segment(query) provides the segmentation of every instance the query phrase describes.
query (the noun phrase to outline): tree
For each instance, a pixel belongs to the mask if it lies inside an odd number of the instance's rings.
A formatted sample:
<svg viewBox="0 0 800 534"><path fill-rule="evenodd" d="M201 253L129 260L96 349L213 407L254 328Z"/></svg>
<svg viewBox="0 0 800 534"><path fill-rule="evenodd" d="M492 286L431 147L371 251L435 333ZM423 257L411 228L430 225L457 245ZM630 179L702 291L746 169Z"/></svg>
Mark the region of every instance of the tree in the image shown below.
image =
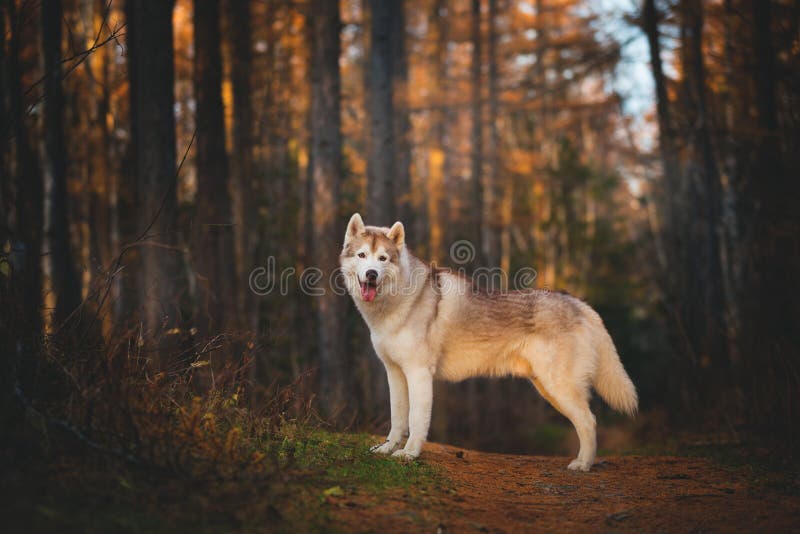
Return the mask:
<svg viewBox="0 0 800 534"><path fill-rule="evenodd" d="M0 204L6 214L0 224L2 239L8 239L7 233L11 226L11 221L8 217L11 211L9 203L12 189L11 176L8 166L11 144L10 128L11 120L8 105L8 96L9 86L7 63L6 39L5 34L0 47L0 124L4 125L0 129ZM5 2L1 2L0 7L0 26L5 32L7 15Z"/></svg>
<svg viewBox="0 0 800 534"><path fill-rule="evenodd" d="M369 49L369 78L368 101L370 125L367 191L367 218L374 224L391 225L394 220L394 199L393 184L395 180L395 166L396 162L393 119L394 111L393 93L392 14L391 2L380 0L371 0L371 37Z"/></svg>
<svg viewBox="0 0 800 534"><path fill-rule="evenodd" d="M253 153L254 146L252 93L250 76L253 67L252 52L251 10L249 0L234 0L228 2L227 16L228 26L225 34L229 35L231 55L231 75L233 99L233 156L231 160L232 194L237 275L237 309L240 320L245 324L255 313L252 298L244 281L248 275L248 270L254 260L254 241L250 236L255 225L253 177L254 172Z"/></svg>
<svg viewBox="0 0 800 534"><path fill-rule="evenodd" d="M8 56L9 112L14 140L13 162L15 169L15 200L16 224L14 230L14 251L17 258L14 275L20 306L20 317L16 318L19 327L15 329L19 342L17 348L23 357L18 362L21 376L32 367L31 353L41 340L42 328L41 314L43 301L42 296L43 283L42 276L42 251L44 216L44 187L36 156L30 142L25 110L22 57L24 44L22 13L17 12L15 1L7 1L6 5L10 30ZM16 371L16 366L12 362L10 375Z"/></svg>
<svg viewBox="0 0 800 534"><path fill-rule="evenodd" d="M90 187L89 214L91 256L99 261L101 266L108 267L111 260L119 255L119 234L117 209L118 179L112 158L111 135L109 125L111 82L110 77L111 47L103 46L93 52L85 61L88 81L87 93L88 107L87 127L90 141L87 154L89 174L88 180ZM84 0L86 10L93 23L87 27L82 38L87 49L93 46L95 38L103 35L111 7L107 4L107 0ZM112 283L115 298L119 298L120 277L116 276ZM107 319L114 320L113 314L109 314Z"/></svg>
<svg viewBox="0 0 800 534"><path fill-rule="evenodd" d="M725 308L719 238L721 193L720 180L710 133L711 128L706 96L706 70L704 65L702 40L704 21L703 7L700 0L682 0L683 25L682 30L685 76L685 89L692 106L693 127L690 139L695 156L693 160L699 162L694 171L700 176L689 188L697 188L697 200L695 216L704 223L703 235L705 243L702 253L704 267L696 271L702 278L697 288L705 292L705 328L697 345L705 346L705 352L724 367L727 363L725 340ZM695 254L689 256L697 258Z"/></svg>
<svg viewBox="0 0 800 534"><path fill-rule="evenodd" d="M228 188L228 161L225 146L225 125L221 92L222 88L222 66L220 34L219 0L196 0L194 4L193 20L194 24L194 82L196 105L196 155L197 179L196 211L193 223L194 251L198 274L201 278L196 324L202 333L209 333L212 327L217 328L229 322L235 312L234 269L235 263L230 196Z"/></svg>
<svg viewBox="0 0 800 534"><path fill-rule="evenodd" d="M397 0L389 2L391 10L390 18L392 25L391 32L393 92L394 102L393 122L394 126L395 178L393 184L394 192L396 219L402 221L407 228L415 228L415 222L411 194L411 125L409 117L409 61L406 44L406 27L405 0Z"/></svg>
<svg viewBox="0 0 800 534"><path fill-rule="evenodd" d="M672 119L667 89L666 79L663 68L659 27L659 21L660 17L655 4L655 0L644 0L641 22L648 41L651 70L654 82L659 135L659 144L664 172L664 176L668 189L667 196L674 188L674 181L677 174L677 156L674 147Z"/></svg>
<svg viewBox="0 0 800 534"><path fill-rule="evenodd" d="M176 250L177 210L175 150L173 34L172 21L173 1L130 0L126 3L133 165L141 217L138 231L144 233L140 254L141 264L139 283L141 305L147 330L152 333L176 323L178 315L177 292L174 285L180 280L179 256Z"/></svg>
<svg viewBox="0 0 800 534"><path fill-rule="evenodd" d="M800 285L797 280L800 258L797 229L800 222L796 207L800 186L797 179L797 158L794 162L794 175L787 171L785 160L792 162L791 155L783 153L782 146L791 146L790 137L781 131L779 116L778 82L774 41L773 10L776 4L770 0L752 1L750 7L753 25L752 36L753 77L757 132L754 141L754 157L757 174L749 178L747 189L750 205L747 211L753 214L753 235L750 239L748 274L743 297L743 305L746 315L745 323L751 326L745 341L749 354L749 361L744 370L748 393L752 395L754 420L761 426L770 425L796 442L800 436L796 427L797 393L800 389L799 367L800 341L795 323L800 311L796 297Z"/></svg>
<svg viewBox="0 0 800 534"><path fill-rule="evenodd" d="M44 113L43 120L44 142L42 151L45 182L51 184L49 194L49 222L48 226L49 258L52 286L56 299L54 319L57 325L62 323L78 305L81 299L80 282L73 263L70 245L69 230L66 150L64 132L64 98L62 85L61 50L63 9L60 0L43 0L41 7L42 31L42 48L44 79Z"/></svg>
<svg viewBox="0 0 800 534"><path fill-rule="evenodd" d="M490 202L488 208L484 208L484 217L489 214L489 221L484 220L484 232L492 235L488 239L490 244L487 249L489 253L486 258L487 265L493 267L500 266L503 273L503 284L507 286L507 275L510 269L510 240L511 210L511 187L504 178L500 155L501 145L498 125L499 115L499 88L500 78L499 65L497 21L498 15L498 0L489 0L488 20L488 108L489 142L487 157L490 169L485 178L488 187L491 191L490 199L498 204L496 209Z"/></svg>
<svg viewBox="0 0 800 534"><path fill-rule="evenodd" d="M341 154L340 101L340 75L339 66L341 26L338 3L325 0L312 0L310 7L311 27L311 65L312 87L310 115L311 145L310 163L311 175L312 231L312 255L315 265L324 275L324 295L315 298L317 320L320 391L323 406L332 411L338 408L344 400L346 374L344 367L344 350L342 338L342 300L326 284L337 265L345 226L340 225L339 211L342 158Z"/></svg>
<svg viewBox="0 0 800 534"><path fill-rule="evenodd" d="M450 235L448 221L450 205L447 193L450 182L450 162L448 130L453 121L448 99L450 95L450 71L449 50L450 34L449 30L450 20L450 4L448 0L434 0L429 22L435 29L434 70L435 74L436 112L433 119L429 156L429 176L430 188L428 205L430 233L429 254L436 262L444 259L447 254L447 242Z"/></svg>
<svg viewBox="0 0 800 534"><path fill-rule="evenodd" d="M482 234L484 227L483 213L484 209L483 164L483 113L482 90L482 56L481 7L481 0L472 0L472 49L471 68L472 88L471 119L472 123L471 138L471 171L472 191L470 209L474 221L470 221L474 227L472 232L472 241L477 247L482 241Z"/></svg>

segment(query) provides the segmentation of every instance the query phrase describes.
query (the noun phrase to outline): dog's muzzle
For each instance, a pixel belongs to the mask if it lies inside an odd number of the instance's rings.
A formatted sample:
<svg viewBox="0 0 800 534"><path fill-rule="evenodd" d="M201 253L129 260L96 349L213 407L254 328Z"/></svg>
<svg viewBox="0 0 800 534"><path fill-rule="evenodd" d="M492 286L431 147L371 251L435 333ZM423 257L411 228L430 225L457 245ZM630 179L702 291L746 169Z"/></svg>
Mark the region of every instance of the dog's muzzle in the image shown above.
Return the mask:
<svg viewBox="0 0 800 534"><path fill-rule="evenodd" d="M360 281L360 286L362 299L367 302L371 302L375 299L377 292L377 283L378 275L377 270L371 269L366 271L365 275L366 281Z"/></svg>

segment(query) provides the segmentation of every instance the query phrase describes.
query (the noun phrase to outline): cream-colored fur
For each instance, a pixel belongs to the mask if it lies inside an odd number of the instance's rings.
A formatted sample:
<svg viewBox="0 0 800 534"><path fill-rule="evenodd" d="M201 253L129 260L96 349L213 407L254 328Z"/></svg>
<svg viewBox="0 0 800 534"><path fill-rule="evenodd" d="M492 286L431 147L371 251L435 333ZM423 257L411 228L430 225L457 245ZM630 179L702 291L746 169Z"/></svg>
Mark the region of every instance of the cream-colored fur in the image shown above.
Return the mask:
<svg viewBox="0 0 800 534"><path fill-rule="evenodd" d="M631 414L635 413L638 403L635 387L623 368L613 343L597 313L582 301L565 294L539 290L516 291L494 294L474 291L471 281L454 273L433 268L412 255L406 246L404 228L399 221L390 228L365 226L360 216L355 213L348 224L341 259L341 266L348 289L370 330L372 343L387 372L391 406L391 429L385 442L372 450L409 459L418 457L428 434L433 400L433 379L458 381L477 376L518 376L528 378L544 398L573 423L579 436L581 450L568 467L574 470L589 470L595 460L596 448L595 418L588 407L591 385L615 409ZM362 287L370 270L376 273L377 295L370 302L363 296ZM402 440L407 434L409 438L401 449Z"/></svg>

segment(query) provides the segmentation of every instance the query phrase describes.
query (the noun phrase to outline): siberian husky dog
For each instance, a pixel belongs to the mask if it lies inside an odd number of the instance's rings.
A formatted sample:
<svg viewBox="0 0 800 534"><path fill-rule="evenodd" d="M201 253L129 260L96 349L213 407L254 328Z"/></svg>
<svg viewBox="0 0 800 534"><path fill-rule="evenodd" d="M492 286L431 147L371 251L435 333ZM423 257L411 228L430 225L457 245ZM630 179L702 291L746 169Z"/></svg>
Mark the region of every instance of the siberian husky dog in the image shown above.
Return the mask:
<svg viewBox="0 0 800 534"><path fill-rule="evenodd" d="M397 221L391 228L366 226L359 214L353 214L347 227L340 262L347 288L370 330L372 343L387 372L391 406L391 429L385 442L374 447L372 451L410 459L418 457L427 438L431 417L434 380L460 381L472 377L516 376L529 379L544 398L574 425L580 441L579 454L567 467L572 470L588 471L596 460L596 419L589 408L590 385L612 408L634 416L638 405L637 393L620 360L612 340L597 313L584 302L566 294L541 290L491 292L476 290L469 279L456 273L430 266L411 254L406 245L403 224ZM408 438L403 448L400 443L407 434Z"/></svg>

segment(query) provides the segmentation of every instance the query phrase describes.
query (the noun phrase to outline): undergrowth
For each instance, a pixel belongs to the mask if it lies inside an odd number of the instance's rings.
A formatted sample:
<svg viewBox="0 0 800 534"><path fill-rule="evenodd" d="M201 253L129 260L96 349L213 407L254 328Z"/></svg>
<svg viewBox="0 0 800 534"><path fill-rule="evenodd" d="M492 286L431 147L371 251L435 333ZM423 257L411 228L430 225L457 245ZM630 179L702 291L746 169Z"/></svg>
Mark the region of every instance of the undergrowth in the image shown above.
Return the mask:
<svg viewBox="0 0 800 534"><path fill-rule="evenodd" d="M4 432L0 438L0 460L6 467L0 474L0 497L4 504L1 520L15 531L195 531L270 531L329 530L331 502L361 492L379 495L394 488L431 487L443 480L436 469L422 462L410 463L369 453L374 436L334 432L314 411L305 389L307 375L286 386L257 387L248 378L255 343L245 336L225 335L201 341L175 327L156 336L134 330L107 335L87 334L78 320L68 330L63 328L24 354L10 409L2 411Z"/></svg>

